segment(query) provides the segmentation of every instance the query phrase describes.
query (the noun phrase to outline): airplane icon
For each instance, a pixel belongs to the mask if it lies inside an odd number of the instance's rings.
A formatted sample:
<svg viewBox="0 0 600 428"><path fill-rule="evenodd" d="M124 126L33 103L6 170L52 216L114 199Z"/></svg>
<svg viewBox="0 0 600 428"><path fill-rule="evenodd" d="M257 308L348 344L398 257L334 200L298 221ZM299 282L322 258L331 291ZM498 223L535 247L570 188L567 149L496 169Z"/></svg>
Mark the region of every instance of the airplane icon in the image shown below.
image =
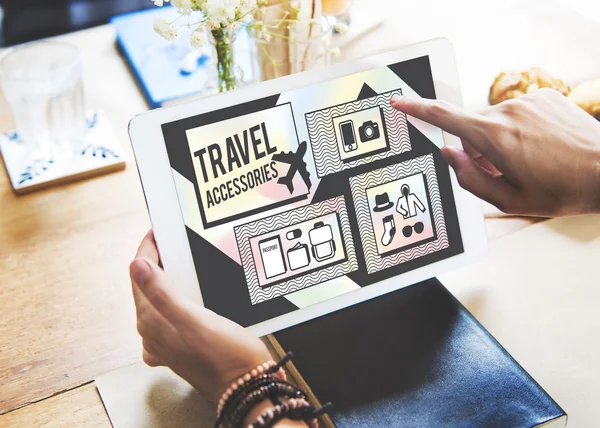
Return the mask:
<svg viewBox="0 0 600 428"><path fill-rule="evenodd" d="M299 172L309 191L312 185L310 178L310 173L307 171L306 164L303 159L307 149L307 145L306 140L300 143L296 152L281 153L273 155L272 160L291 165L290 166L287 175L278 179L277 183L286 185L291 195L295 189L292 181L297 172Z"/></svg>

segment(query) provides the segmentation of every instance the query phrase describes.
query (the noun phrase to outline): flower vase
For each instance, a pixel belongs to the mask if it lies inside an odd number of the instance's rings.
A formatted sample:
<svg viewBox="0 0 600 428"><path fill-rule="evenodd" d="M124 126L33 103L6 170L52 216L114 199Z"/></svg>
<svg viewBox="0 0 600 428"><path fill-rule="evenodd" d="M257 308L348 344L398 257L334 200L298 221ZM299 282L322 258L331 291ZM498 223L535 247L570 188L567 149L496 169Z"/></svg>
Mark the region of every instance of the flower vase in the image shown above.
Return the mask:
<svg viewBox="0 0 600 428"><path fill-rule="evenodd" d="M212 41L215 50L216 68L216 89L219 93L233 90L239 87L241 80L239 71L235 64L234 58L233 47L234 36L229 30L222 28L210 30Z"/></svg>

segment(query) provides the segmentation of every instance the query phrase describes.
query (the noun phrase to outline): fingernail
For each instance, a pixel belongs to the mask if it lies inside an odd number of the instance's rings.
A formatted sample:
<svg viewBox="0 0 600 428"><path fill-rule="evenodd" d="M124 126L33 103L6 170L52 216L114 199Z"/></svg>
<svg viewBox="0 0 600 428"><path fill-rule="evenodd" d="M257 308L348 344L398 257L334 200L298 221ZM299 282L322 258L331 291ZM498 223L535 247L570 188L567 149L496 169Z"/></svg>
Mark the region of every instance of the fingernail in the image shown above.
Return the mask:
<svg viewBox="0 0 600 428"><path fill-rule="evenodd" d="M130 273L133 279L138 285L143 286L150 275L152 270L150 263L144 258L138 258L133 261L130 266Z"/></svg>
<svg viewBox="0 0 600 428"><path fill-rule="evenodd" d="M390 101L393 104L402 101L403 97L399 95L395 94L396 95L393 95Z"/></svg>

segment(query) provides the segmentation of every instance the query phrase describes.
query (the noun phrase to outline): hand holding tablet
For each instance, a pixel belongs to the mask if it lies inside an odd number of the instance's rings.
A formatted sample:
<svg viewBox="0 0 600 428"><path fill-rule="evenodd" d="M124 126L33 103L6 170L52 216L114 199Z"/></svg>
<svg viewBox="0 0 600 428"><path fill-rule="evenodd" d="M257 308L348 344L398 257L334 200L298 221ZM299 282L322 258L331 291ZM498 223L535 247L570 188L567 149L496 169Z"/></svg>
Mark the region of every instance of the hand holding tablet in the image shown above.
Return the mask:
<svg viewBox="0 0 600 428"><path fill-rule="evenodd" d="M459 187L439 151L445 145L461 146L459 140L435 127L412 119L390 105L393 95L408 95L442 99L461 104L452 50L445 40L436 40L360 60L283 78L188 104L142 114L131 121L130 133L164 269L186 298L263 335L423 280L480 255L485 251L485 231L478 201Z"/></svg>

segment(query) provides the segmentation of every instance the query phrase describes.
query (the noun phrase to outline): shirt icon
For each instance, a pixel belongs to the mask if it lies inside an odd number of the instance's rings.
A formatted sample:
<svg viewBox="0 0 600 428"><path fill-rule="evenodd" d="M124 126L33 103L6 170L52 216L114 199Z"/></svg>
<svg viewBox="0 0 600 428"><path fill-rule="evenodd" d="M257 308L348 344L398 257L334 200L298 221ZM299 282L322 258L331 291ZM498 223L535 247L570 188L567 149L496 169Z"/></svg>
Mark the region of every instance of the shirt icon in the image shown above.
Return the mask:
<svg viewBox="0 0 600 428"><path fill-rule="evenodd" d="M402 215L404 219L411 218L417 216L417 210L418 208L421 212L425 212L426 208L416 195L414 193L410 193L410 188L407 184L401 185L401 190L402 196L398 199L396 207L396 211Z"/></svg>

